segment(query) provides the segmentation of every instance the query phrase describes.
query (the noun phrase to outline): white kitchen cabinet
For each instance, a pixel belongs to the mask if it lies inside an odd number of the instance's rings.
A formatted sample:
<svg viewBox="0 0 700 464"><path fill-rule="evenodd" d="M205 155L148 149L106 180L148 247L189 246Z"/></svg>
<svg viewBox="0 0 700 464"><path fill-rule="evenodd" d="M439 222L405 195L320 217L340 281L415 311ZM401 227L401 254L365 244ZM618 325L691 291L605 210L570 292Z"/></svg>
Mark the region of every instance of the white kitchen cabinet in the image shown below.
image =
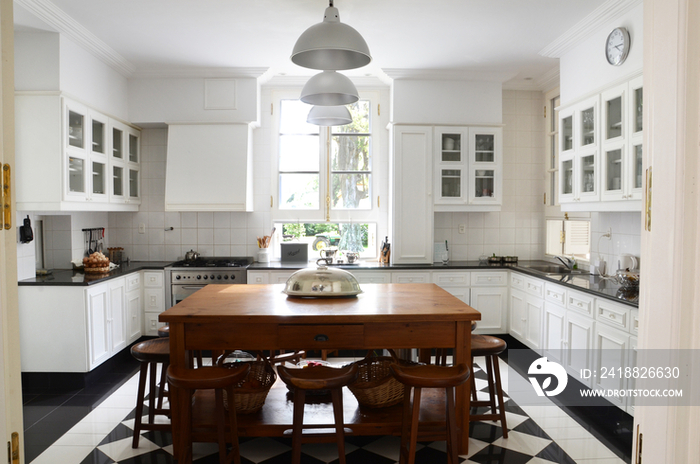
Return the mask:
<svg viewBox="0 0 700 464"><path fill-rule="evenodd" d="M595 317L599 324L603 324L628 332L630 331L631 323L631 307L627 305L613 302L609 300L598 298L595 302Z"/></svg>
<svg viewBox="0 0 700 464"><path fill-rule="evenodd" d="M591 380L580 379L581 370L593 368L593 345L595 323L593 319L584 315L568 310L566 314L563 365L567 369L568 373L578 379L587 386L591 387Z"/></svg>
<svg viewBox="0 0 700 464"><path fill-rule="evenodd" d="M127 339L127 345L137 340L142 335L142 315L144 311L142 295L141 280L141 272L135 272L125 277L126 285L125 292Z"/></svg>
<svg viewBox="0 0 700 464"><path fill-rule="evenodd" d="M549 360L562 364L565 355L566 343L566 309L562 306L545 300L543 315L543 330L542 345L543 353Z"/></svg>
<svg viewBox="0 0 700 464"><path fill-rule="evenodd" d="M629 333L598 323L595 329L595 351L593 383L593 388L621 390L627 388L628 382L624 375L620 375L619 368L623 372L629 364L630 337ZM605 398L615 405L624 409L626 405L626 397L609 397Z"/></svg>
<svg viewBox="0 0 700 464"><path fill-rule="evenodd" d="M433 223L433 183L432 179L433 165L433 128L428 126L413 126L393 125L392 130L393 151L391 149L390 172L390 184L392 188L390 215L390 236L394 237L391 251L391 264L432 264L434 248L433 241L434 228Z"/></svg>
<svg viewBox="0 0 700 464"><path fill-rule="evenodd" d="M86 298L87 324L88 352L86 353L88 357L88 371L94 367L109 359L111 353L110 328L109 320L110 316L109 304L110 304L108 283L88 288L85 292Z"/></svg>
<svg viewBox="0 0 700 464"><path fill-rule="evenodd" d="M168 126L168 148L166 168L165 211L253 211L253 174L252 151L252 131L249 124L172 124ZM196 189L186 188L196 184Z"/></svg>
<svg viewBox="0 0 700 464"><path fill-rule="evenodd" d="M109 295L110 301L109 310L110 340L111 344L110 349L111 354L116 353L126 347L127 343L127 327L128 321L125 288L125 278L117 278L109 281Z"/></svg>
<svg viewBox="0 0 700 464"><path fill-rule="evenodd" d="M255 271L247 270L247 284L269 284L269 271Z"/></svg>
<svg viewBox="0 0 700 464"><path fill-rule="evenodd" d="M432 282L436 284L448 292L462 301L468 304L470 303L470 273L463 271L433 271L432 276Z"/></svg>
<svg viewBox="0 0 700 464"><path fill-rule="evenodd" d="M18 210L37 211L138 211L138 202L128 203L112 195L114 168L119 166L119 161L114 161L109 152L112 142L110 126L120 125L137 135L138 130L58 93L51 95L40 95L29 93L18 93L15 98L16 112L15 116L17 206ZM132 167L138 170L140 164L132 162Z"/></svg>
<svg viewBox="0 0 700 464"><path fill-rule="evenodd" d="M477 328L474 333L507 333L508 293L508 287L472 287L470 291L470 305L475 309L481 313L481 320L477 322Z"/></svg>
<svg viewBox="0 0 700 464"><path fill-rule="evenodd" d="M435 211L498 211L502 202L502 129L498 127L435 127L434 141L434 185Z"/></svg>
<svg viewBox="0 0 700 464"><path fill-rule="evenodd" d="M392 283L431 283L431 276L430 272L403 271L401 272L392 272Z"/></svg>
<svg viewBox="0 0 700 464"><path fill-rule="evenodd" d="M167 324L158 322L158 315L165 310L164 271L158 270L143 270L143 334L150 336L157 336L157 329Z"/></svg>
<svg viewBox="0 0 700 464"><path fill-rule="evenodd" d="M638 76L559 109L560 144L559 181L559 200L563 211L640 211L643 182L643 85L642 77Z"/></svg>
<svg viewBox="0 0 700 464"><path fill-rule="evenodd" d="M360 284L367 283L392 283L392 273L385 271L364 271L360 270L356 271L350 271L356 278Z"/></svg>
<svg viewBox="0 0 700 464"><path fill-rule="evenodd" d="M544 308L544 301L538 291L534 290L525 290L511 289L510 296L510 333L516 338L532 349L539 352L542 344L542 323ZM526 289L528 284L533 288L540 288L544 286L544 283L535 279L525 278L526 282Z"/></svg>

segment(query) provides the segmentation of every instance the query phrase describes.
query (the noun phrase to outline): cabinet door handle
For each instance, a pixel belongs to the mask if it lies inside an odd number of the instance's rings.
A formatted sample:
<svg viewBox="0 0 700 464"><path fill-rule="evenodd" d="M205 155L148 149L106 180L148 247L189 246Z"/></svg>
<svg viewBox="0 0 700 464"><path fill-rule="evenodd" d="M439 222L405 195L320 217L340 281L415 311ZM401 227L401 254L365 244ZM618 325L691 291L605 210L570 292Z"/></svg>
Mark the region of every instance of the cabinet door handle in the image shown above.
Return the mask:
<svg viewBox="0 0 700 464"><path fill-rule="evenodd" d="M613 314L609 314L609 316L611 319L615 319L617 317Z"/></svg>
<svg viewBox="0 0 700 464"><path fill-rule="evenodd" d="M314 341L319 342L325 342L329 340L329 338L327 335L323 334L318 334L314 337Z"/></svg>

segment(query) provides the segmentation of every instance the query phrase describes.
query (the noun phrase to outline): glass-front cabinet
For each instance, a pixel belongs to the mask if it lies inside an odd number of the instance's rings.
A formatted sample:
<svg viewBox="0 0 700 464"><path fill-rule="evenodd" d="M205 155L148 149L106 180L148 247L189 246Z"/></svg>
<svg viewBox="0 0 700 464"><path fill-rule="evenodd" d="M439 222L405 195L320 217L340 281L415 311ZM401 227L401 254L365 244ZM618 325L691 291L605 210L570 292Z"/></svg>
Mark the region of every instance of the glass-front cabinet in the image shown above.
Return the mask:
<svg viewBox="0 0 700 464"><path fill-rule="evenodd" d="M641 202L625 203L629 200L641 200L643 184L643 100L642 77L640 76L559 110L560 152L559 175L559 201L564 211L635 211L641 209ZM586 203L579 208L574 205Z"/></svg>
<svg viewBox="0 0 700 464"><path fill-rule="evenodd" d="M89 166L89 154L86 129L88 120L88 108L76 102L64 101L63 112L65 120L64 145L64 167L65 171L64 176L65 182L64 201L84 201L88 200L89 184L88 172Z"/></svg>
<svg viewBox="0 0 700 464"><path fill-rule="evenodd" d="M111 168L111 189L109 193L111 202L117 203L140 204L140 133L135 129L120 122L111 120L111 154L110 158Z"/></svg>
<svg viewBox="0 0 700 464"><path fill-rule="evenodd" d="M434 127L434 134L434 199L435 211L480 211L497 210L501 203L502 180L501 169L502 146L501 127Z"/></svg>

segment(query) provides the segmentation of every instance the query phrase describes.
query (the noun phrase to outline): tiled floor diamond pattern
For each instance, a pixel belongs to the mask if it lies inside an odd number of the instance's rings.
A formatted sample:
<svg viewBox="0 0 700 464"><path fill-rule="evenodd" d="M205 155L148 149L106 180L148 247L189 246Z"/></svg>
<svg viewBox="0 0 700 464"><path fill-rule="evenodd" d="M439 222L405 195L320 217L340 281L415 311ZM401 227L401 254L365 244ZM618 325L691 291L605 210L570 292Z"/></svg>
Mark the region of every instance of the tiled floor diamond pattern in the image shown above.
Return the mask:
<svg viewBox="0 0 700 464"><path fill-rule="evenodd" d="M115 464L174 464L171 434L164 432L143 432L138 449L131 448L134 409L127 409L126 404L133 404L136 395L132 385L138 380L135 376L80 423L36 459L32 464ZM570 450L583 460L576 460L537 424L564 420L565 413L534 411L531 416L506 395L506 409L509 432L508 439L504 438L499 422L477 422L470 425L469 455L460 456L464 464L491 464L495 463L518 464L599 464L606 463L625 464L602 445L586 450L586 445L591 438L568 424L570 433L556 427L555 435L562 438ZM350 437L346 441L346 459L348 464L393 464L398 461L399 437ZM291 440L284 438L241 438L241 460L243 464L288 464L291 460ZM302 464L338 463L337 449L334 443L302 445ZM446 462L445 441L420 443L416 455L417 464L430 464ZM197 464L218 464L218 449L216 444L196 443L193 449L193 461ZM487 390L485 372L476 367L474 372L480 397ZM118 418L121 417L105 436L106 425ZM161 416L158 420L168 420Z"/></svg>

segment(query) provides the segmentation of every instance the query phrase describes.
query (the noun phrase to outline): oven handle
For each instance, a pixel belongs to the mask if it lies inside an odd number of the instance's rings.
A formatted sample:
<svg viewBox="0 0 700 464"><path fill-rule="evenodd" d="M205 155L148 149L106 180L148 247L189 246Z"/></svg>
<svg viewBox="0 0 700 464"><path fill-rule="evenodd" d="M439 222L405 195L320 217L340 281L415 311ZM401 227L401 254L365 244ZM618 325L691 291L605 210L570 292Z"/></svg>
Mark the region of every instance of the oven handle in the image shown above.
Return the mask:
<svg viewBox="0 0 700 464"><path fill-rule="evenodd" d="M186 286L179 286L179 288L186 289L186 290L193 289L197 290L200 289L204 288L206 285L205 283L204 285Z"/></svg>

